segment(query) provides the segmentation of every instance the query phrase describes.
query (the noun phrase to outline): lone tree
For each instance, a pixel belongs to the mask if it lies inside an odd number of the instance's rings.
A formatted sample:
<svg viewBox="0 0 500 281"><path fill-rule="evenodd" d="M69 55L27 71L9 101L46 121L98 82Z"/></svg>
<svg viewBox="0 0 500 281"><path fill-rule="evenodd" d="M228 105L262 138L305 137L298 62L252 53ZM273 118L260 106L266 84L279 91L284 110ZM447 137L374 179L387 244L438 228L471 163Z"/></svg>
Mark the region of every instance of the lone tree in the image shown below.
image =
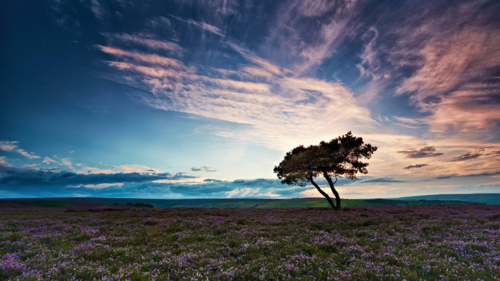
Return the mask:
<svg viewBox="0 0 500 281"><path fill-rule="evenodd" d="M369 159L378 148L364 143L362 138L353 136L351 131L344 135L327 142L322 141L319 145L313 145L306 147L302 145L295 148L291 151L286 153L284 160L277 166L275 166L274 171L283 184L305 186L310 183L327 199L332 208L336 209L340 209L341 205L341 200L339 195L334 186L339 178L344 177L352 180L356 178L357 173L367 174L368 172L366 168L369 164L359 161L364 158ZM313 179L320 175L325 177L336 199L335 205L329 195L322 190ZM334 176L335 181L331 180Z"/></svg>

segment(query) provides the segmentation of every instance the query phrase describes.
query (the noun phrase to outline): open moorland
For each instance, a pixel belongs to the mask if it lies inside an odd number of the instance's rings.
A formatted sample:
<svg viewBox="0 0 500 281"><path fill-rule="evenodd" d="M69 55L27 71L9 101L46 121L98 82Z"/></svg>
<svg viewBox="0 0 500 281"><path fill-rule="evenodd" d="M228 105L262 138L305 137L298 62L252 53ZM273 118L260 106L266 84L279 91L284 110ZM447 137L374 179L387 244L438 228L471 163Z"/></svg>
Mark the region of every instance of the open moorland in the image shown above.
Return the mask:
<svg viewBox="0 0 500 281"><path fill-rule="evenodd" d="M82 206L88 203L101 205L101 207L105 207L114 205L141 204L148 204L158 208L265 208L294 208L317 207L329 207L328 202L323 198L305 198L283 199L258 199L236 198L204 199L149 199L125 198L73 197L75 198L34 198L12 199L0 199L0 204L16 203L25 206L65 207L68 208ZM346 207L373 206L391 206L414 205L453 205L476 204L491 204L496 202L482 202L480 197L475 194L470 194L459 199L454 198L443 200L442 199L436 200L432 198L418 199L411 198L407 199L342 199L342 205ZM490 197L498 200L497 204L500 203L500 196L493 193Z"/></svg>
<svg viewBox="0 0 500 281"><path fill-rule="evenodd" d="M9 280L406 280L500 280L500 206L473 205L357 207L348 207L336 212L326 208L258 209L138 208L121 205L105 207L84 202L72 208L47 207L3 202L0 209L0 280Z"/></svg>

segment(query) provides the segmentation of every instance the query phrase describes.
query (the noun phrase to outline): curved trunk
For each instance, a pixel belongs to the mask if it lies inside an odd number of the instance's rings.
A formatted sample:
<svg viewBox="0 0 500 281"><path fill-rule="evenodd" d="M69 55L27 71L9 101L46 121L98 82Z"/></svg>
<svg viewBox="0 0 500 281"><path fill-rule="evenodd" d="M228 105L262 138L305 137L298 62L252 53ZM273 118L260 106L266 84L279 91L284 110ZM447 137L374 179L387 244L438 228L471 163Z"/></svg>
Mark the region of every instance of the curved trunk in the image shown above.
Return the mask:
<svg viewBox="0 0 500 281"><path fill-rule="evenodd" d="M337 178L335 182L333 182L330 176L326 171L323 171L323 174L326 179L327 180L329 184L333 194L335 195L336 201L336 209L340 209L341 207L341 200L339 194L336 190L334 186L334 185L337 181Z"/></svg>
<svg viewBox="0 0 500 281"><path fill-rule="evenodd" d="M329 196L328 194L321 190L321 188L314 182L312 177L308 179L310 180L310 181L322 195L326 198L333 209L337 209L336 208L332 200ZM337 202L339 202L338 200Z"/></svg>

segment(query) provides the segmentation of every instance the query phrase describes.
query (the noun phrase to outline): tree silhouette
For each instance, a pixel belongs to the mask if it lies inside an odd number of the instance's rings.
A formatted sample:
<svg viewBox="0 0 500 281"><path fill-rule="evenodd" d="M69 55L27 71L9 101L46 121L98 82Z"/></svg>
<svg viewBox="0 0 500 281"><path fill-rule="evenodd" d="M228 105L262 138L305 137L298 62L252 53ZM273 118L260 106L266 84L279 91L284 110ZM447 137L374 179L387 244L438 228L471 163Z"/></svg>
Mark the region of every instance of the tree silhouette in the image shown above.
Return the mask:
<svg viewBox="0 0 500 281"><path fill-rule="evenodd" d="M369 159L378 148L364 143L362 138L353 136L351 131L344 135L327 142L322 141L319 145L313 145L306 147L302 145L295 148L291 151L286 153L283 161L277 166L275 166L274 171L283 184L305 186L310 183L327 199L332 208L336 209L340 209L341 205L341 200L339 195L334 186L339 178L344 177L348 178L352 180L356 178L357 173L367 174L368 172L366 168L369 164L359 161L364 158ZM313 179L320 175L325 177L336 199L336 206L333 202L329 195L322 190ZM336 178L334 182L332 178Z"/></svg>

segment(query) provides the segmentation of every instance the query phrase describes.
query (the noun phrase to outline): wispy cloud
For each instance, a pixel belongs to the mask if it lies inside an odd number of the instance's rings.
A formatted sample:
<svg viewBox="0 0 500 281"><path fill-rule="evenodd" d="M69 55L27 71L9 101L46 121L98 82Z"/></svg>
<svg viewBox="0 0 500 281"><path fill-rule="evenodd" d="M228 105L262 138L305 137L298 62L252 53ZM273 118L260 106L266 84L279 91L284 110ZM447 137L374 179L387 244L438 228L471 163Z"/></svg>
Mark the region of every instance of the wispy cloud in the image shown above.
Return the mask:
<svg viewBox="0 0 500 281"><path fill-rule="evenodd" d="M217 170L210 168L212 167L203 166L202 167L196 168L197 167L193 167L192 166L191 171L196 172L202 171L207 172L216 172Z"/></svg>
<svg viewBox="0 0 500 281"><path fill-rule="evenodd" d="M62 158L64 159L61 159L61 163L64 165L69 166L67 167L72 167L72 164L70 160L66 158Z"/></svg>
<svg viewBox="0 0 500 281"><path fill-rule="evenodd" d="M151 182L156 180L173 179L171 180L186 178L197 178L180 173L175 174L167 173L148 174L135 172L127 173L97 174L84 174L68 171L50 170L27 168L18 168L10 166L0 165L0 184L4 186L15 187L31 186L36 187L72 186L78 185L119 183L132 182L130 183Z"/></svg>
<svg viewBox="0 0 500 281"><path fill-rule="evenodd" d="M142 97L148 104L158 109L174 110L232 122L251 125L253 130L246 132L245 137L274 148L287 149L298 143L311 143L343 133L353 128L366 128L374 124L367 109L358 105L351 91L339 83L328 82L312 78L293 78L285 76L281 68L270 62L254 56L240 47L234 47L249 63L227 75L223 72L217 71L223 77L215 77L208 73L201 73L193 66L187 66L175 59L156 55L146 54L101 46L101 50L114 56L121 61L108 63L110 66L120 71L128 80L119 79L125 83L134 83L151 91L155 95ZM260 78L249 75L248 67L272 74L271 80L258 82ZM131 59L136 62L125 62ZM333 128L330 124L337 124Z"/></svg>
<svg viewBox="0 0 500 281"><path fill-rule="evenodd" d="M309 73L334 54L337 48L357 25L352 21L357 11L358 1L354 0L342 1L301 1L290 1L284 4L276 20L276 25L271 31L266 43L268 48L272 49L275 56L288 63L289 67L299 74L305 74ZM313 29L308 23L309 20L314 20Z"/></svg>
<svg viewBox="0 0 500 281"><path fill-rule="evenodd" d="M122 45L139 46L146 47L151 50L167 51L175 55L180 55L182 48L176 43L170 41L162 40L158 39L154 34L145 33L131 34L122 34L102 33L108 40L112 45Z"/></svg>
<svg viewBox="0 0 500 281"><path fill-rule="evenodd" d="M494 171L492 172L473 173L471 174L457 174L443 175L435 177L434 179L444 179L457 178L474 177L493 176L500 175L500 171Z"/></svg>
<svg viewBox="0 0 500 281"><path fill-rule="evenodd" d="M0 164L8 166L6 165L10 165L5 161L6 157L4 156L0 156Z"/></svg>
<svg viewBox="0 0 500 281"><path fill-rule="evenodd" d="M423 123L422 120L409 118L403 117L393 116L394 119L400 122L413 125L421 125Z"/></svg>
<svg viewBox="0 0 500 281"><path fill-rule="evenodd" d="M98 46L103 52L117 56L120 56L126 58L132 59L138 62L172 68L178 70L185 69L185 66L179 61L173 58L166 57L153 54L144 54L139 52L133 51L127 51L120 49L102 46Z"/></svg>
<svg viewBox="0 0 500 281"><path fill-rule="evenodd" d="M118 166L112 166L115 171L126 173L161 173L160 171L146 166L136 165L122 165Z"/></svg>
<svg viewBox="0 0 500 281"><path fill-rule="evenodd" d="M360 56L361 60L361 63L357 65L357 66L360 71L361 77L368 77L370 76L375 79L379 78L378 74L375 73L380 69L381 63L378 57L376 46L376 42L379 36L377 29L374 27L370 27L365 33L362 37L366 40L369 40L367 44L364 46L364 50Z"/></svg>
<svg viewBox="0 0 500 281"><path fill-rule="evenodd" d="M497 13L494 9L483 10L483 4L487 1L474 1L451 6L442 14L435 15L432 20L421 20L430 15L422 14L409 19L407 23L396 29L396 33L402 35L390 54L394 57L394 63L407 62L419 68L409 77L403 80L397 92L410 94L412 100L422 111L430 114L425 120L431 127L432 132L438 134L450 133L452 134L463 133L468 135L486 132L500 120L500 112L496 109L500 103L495 97L498 93L498 80L492 79L496 74L496 69L500 64L500 30L491 24Z"/></svg>
<svg viewBox="0 0 500 281"><path fill-rule="evenodd" d="M427 164L417 164L415 165L411 165L404 167L404 169L408 169L421 168L426 166L430 166Z"/></svg>
<svg viewBox="0 0 500 281"><path fill-rule="evenodd" d="M498 185L500 186L500 181L495 181L497 182L492 182L480 184L476 184L477 187L487 186Z"/></svg>
<svg viewBox="0 0 500 281"><path fill-rule="evenodd" d="M17 145L18 141L0 141L0 150L7 151L11 151L17 148Z"/></svg>
<svg viewBox="0 0 500 281"><path fill-rule="evenodd" d="M156 109L177 111L206 118L207 123L217 119L231 122L231 127L211 127L210 133L220 137L232 138L285 151L297 145L315 143L352 130L380 148L370 162L370 174L380 179L430 178L453 175L461 176L495 170L497 165L499 110L499 52L498 5L493 1L484 0L451 4L430 1L420 6L406 0L397 5L382 2L347 0L337 1L291 0L273 4L273 9L266 9L268 1L254 2L248 6L239 1L203 1L183 6L193 10L191 15L171 9L172 15L161 17L146 4L133 4L142 13L130 13L125 20L136 23L133 29L117 25L103 33L104 41L86 42L104 53L109 72L104 76L139 90L133 93L137 99ZM127 172L154 173L142 166L128 167L84 167L78 173L108 173ZM111 15L112 6L103 1L87 1L86 9L99 6L98 14ZM237 197L246 191L245 186L232 187L227 182L227 191L209 194L226 197L230 191ZM370 186L372 194L383 194L383 184ZM475 153L457 154L479 149L487 144L496 147ZM272 192L262 188L256 195ZM104 25L105 17L101 17L99 24ZM81 22L88 20L74 16ZM204 168L192 167L196 171Z"/></svg>
<svg viewBox="0 0 500 281"><path fill-rule="evenodd" d="M402 151L398 151L398 153L405 154L407 158L418 158L435 157L443 155L443 153L440 153L436 152L436 148L433 146L427 146L420 149L414 149Z"/></svg>
<svg viewBox="0 0 500 281"><path fill-rule="evenodd" d="M16 151L23 156L30 159L36 159L40 158L39 156L35 155L32 153L31 154L22 149L17 149Z"/></svg>
<svg viewBox="0 0 500 281"><path fill-rule="evenodd" d="M103 17L105 13L105 11L99 1L100 0L91 0L91 9L96 18L100 18L99 19Z"/></svg>
<svg viewBox="0 0 500 281"><path fill-rule="evenodd" d="M55 163L61 165L59 162L51 158L47 157L46 156L42 162L48 165L51 163Z"/></svg>
<svg viewBox="0 0 500 281"><path fill-rule="evenodd" d="M18 153L27 158L32 159L36 159L40 158L39 156L35 155L24 150L25 149L18 148L18 141L0 141L0 150L6 151L10 151L8 152L14 151Z"/></svg>
<svg viewBox="0 0 500 281"><path fill-rule="evenodd" d="M198 28L203 31L207 31L222 37L224 37L224 35L221 30L217 27L206 23L205 22L201 22L190 19L185 19L175 16L171 15L169 16L177 20L188 24L197 28Z"/></svg>
<svg viewBox="0 0 500 281"><path fill-rule="evenodd" d="M466 153L456 157L454 157L446 161L452 162L465 161L473 159L475 159L481 156L483 154L479 153L475 152L476 153L471 152L467 152L469 153Z"/></svg>

